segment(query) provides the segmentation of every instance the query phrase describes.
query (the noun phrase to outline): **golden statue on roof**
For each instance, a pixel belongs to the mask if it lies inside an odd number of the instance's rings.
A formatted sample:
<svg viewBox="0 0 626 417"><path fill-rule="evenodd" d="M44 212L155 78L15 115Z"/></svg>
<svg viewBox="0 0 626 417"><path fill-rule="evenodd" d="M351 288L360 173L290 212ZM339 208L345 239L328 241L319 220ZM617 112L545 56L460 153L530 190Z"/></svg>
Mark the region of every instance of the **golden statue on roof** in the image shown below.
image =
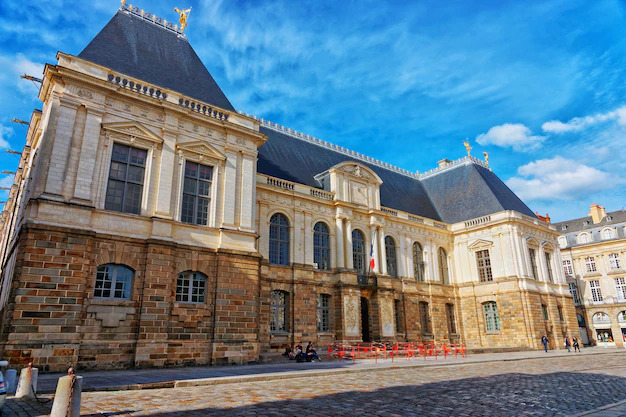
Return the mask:
<svg viewBox="0 0 626 417"><path fill-rule="evenodd" d="M179 20L181 27L181 32L182 34L187 26L187 20L189 15L192 8L193 7L191 7L187 9L180 9L176 7L174 10L175 12L179 13L180 17Z"/></svg>
<svg viewBox="0 0 626 417"><path fill-rule="evenodd" d="M467 152L467 155L470 156L470 153L472 148L469 143L467 137L466 139L463 143Z"/></svg>
<svg viewBox="0 0 626 417"><path fill-rule="evenodd" d="M486 165L489 166L489 156L488 152L483 152L483 153L485 160Z"/></svg>

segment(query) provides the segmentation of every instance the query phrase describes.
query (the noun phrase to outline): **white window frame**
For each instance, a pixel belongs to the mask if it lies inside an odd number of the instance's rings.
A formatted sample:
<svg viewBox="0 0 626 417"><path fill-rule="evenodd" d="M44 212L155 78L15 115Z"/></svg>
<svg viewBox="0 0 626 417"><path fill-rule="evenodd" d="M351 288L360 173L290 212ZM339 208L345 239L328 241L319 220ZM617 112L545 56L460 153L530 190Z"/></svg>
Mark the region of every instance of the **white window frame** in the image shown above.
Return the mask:
<svg viewBox="0 0 626 417"><path fill-rule="evenodd" d="M179 160L178 187L176 198L176 205L174 217L175 219L185 225L199 227L217 227L217 212L218 196L217 191L221 180L220 176L223 171L223 162L215 158L208 158L202 155L196 154L180 149L178 153ZM211 189L209 207L209 211L206 225L201 225L182 222L182 213L183 195L185 172L185 166L188 161L207 166L212 168Z"/></svg>
<svg viewBox="0 0 626 417"><path fill-rule="evenodd" d="M612 239L614 234L612 229L610 228L606 228L601 231L602 238L603 240L607 240ZM608 233L608 237L607 235Z"/></svg>
<svg viewBox="0 0 626 417"><path fill-rule="evenodd" d="M618 253L612 253L608 255L610 268L613 269L621 269L621 262L620 257Z"/></svg>
<svg viewBox="0 0 626 417"><path fill-rule="evenodd" d="M577 237L577 243L580 244L585 244L589 243L589 234L585 232L584 233L580 233Z"/></svg>
<svg viewBox="0 0 626 417"><path fill-rule="evenodd" d="M568 283L570 294L571 294L573 298L574 304L576 306L580 305L580 300L579 295L578 286L576 282L572 282Z"/></svg>
<svg viewBox="0 0 626 417"><path fill-rule="evenodd" d="M598 303L603 301L603 298L599 280L591 280L593 281L589 281L590 288L593 301Z"/></svg>
<svg viewBox="0 0 626 417"><path fill-rule="evenodd" d="M619 278L614 278L614 281L617 298L619 302L626 302L626 278L624 277L617 277Z"/></svg>
<svg viewBox="0 0 626 417"><path fill-rule="evenodd" d="M598 272L597 271L597 269L594 257L586 257L584 260L586 271L588 273Z"/></svg>
<svg viewBox="0 0 626 417"><path fill-rule="evenodd" d="M571 260L563 260L563 266L564 272L566 276L573 276L573 266Z"/></svg>

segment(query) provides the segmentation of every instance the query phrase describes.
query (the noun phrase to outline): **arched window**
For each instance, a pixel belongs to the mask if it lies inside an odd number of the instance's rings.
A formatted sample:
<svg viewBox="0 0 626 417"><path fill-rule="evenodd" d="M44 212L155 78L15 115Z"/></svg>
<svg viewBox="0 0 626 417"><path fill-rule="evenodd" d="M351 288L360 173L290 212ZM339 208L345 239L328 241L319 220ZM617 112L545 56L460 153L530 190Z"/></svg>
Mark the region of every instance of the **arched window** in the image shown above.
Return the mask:
<svg viewBox="0 0 626 417"><path fill-rule="evenodd" d="M603 230L602 235L603 239L607 240L608 239L612 239L613 237L613 232L612 230L607 228Z"/></svg>
<svg viewBox="0 0 626 417"><path fill-rule="evenodd" d="M124 265L114 264L107 264L98 267L96 277L94 288L94 298L120 299L130 299L134 271Z"/></svg>
<svg viewBox="0 0 626 417"><path fill-rule="evenodd" d="M387 274L393 277L397 277L397 266L396 251L396 247L395 242L392 237L386 235L385 240L385 250L386 256Z"/></svg>
<svg viewBox="0 0 626 417"><path fill-rule="evenodd" d="M359 230L355 229L352 232L353 258L353 266L359 274L366 274L365 248L365 240L363 234Z"/></svg>
<svg viewBox="0 0 626 417"><path fill-rule="evenodd" d="M419 303L419 307L420 321L422 330L422 334L431 334L432 332L431 325L431 321L429 311L429 303L421 301Z"/></svg>
<svg viewBox="0 0 626 417"><path fill-rule="evenodd" d="M500 331L500 324L497 305L496 302L491 301L483 304L483 307L486 331Z"/></svg>
<svg viewBox="0 0 626 417"><path fill-rule="evenodd" d="M567 238L564 236L560 236L558 239L558 241L560 248L565 248L567 245Z"/></svg>
<svg viewBox="0 0 626 417"><path fill-rule="evenodd" d="M424 282L425 278L424 274L425 268L422 246L418 242L414 242L412 249L413 261L414 276L418 282Z"/></svg>
<svg viewBox="0 0 626 417"><path fill-rule="evenodd" d="M186 303L204 303L206 299L206 285L207 277L203 274L198 272L186 271L178 275L176 290L176 301Z"/></svg>
<svg viewBox="0 0 626 417"><path fill-rule="evenodd" d="M447 254L445 250L445 249L440 247L438 252L439 264L439 269L441 282L444 284L449 284L448 266L447 261Z"/></svg>
<svg viewBox="0 0 626 417"><path fill-rule="evenodd" d="M318 269L326 270L330 269L330 245L329 228L324 222L317 222L314 227L314 237L313 235L314 243L314 261L317 265Z"/></svg>
<svg viewBox="0 0 626 417"><path fill-rule="evenodd" d="M618 322L622 324L622 328L623 327L623 323L626 323L626 309L625 311L621 311L618 315Z"/></svg>
<svg viewBox="0 0 626 417"><path fill-rule="evenodd" d="M271 217L270 222L269 251L269 261L271 264L282 265L289 265L289 222L286 216L277 212Z"/></svg>
<svg viewBox="0 0 626 417"><path fill-rule="evenodd" d="M580 244L584 244L589 243L589 235L586 233L580 233L577 238L577 242Z"/></svg>
<svg viewBox="0 0 626 417"><path fill-rule="evenodd" d="M593 315L592 320L594 324L610 324L611 322L610 318L606 313L600 312Z"/></svg>
<svg viewBox="0 0 626 417"><path fill-rule="evenodd" d="M270 330L273 332L284 332L288 331L287 311L288 297L288 293L280 290L275 290L271 292L270 319Z"/></svg>

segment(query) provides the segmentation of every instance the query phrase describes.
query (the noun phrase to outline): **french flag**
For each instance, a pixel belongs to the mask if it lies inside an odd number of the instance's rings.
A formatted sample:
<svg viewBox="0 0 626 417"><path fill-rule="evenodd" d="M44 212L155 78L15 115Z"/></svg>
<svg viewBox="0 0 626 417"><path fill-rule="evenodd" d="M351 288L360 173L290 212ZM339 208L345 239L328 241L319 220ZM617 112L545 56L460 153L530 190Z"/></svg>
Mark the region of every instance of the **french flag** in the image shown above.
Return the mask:
<svg viewBox="0 0 626 417"><path fill-rule="evenodd" d="M373 255L373 243L371 244L370 255L370 269L373 270L375 269L375 261Z"/></svg>

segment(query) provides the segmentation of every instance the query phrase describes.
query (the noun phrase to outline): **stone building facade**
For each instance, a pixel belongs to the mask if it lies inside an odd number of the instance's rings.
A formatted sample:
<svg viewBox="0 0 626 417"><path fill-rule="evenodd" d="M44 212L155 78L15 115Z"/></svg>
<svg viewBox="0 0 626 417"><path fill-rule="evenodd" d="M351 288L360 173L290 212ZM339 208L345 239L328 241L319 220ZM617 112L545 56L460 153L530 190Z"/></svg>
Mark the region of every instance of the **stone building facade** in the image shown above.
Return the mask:
<svg viewBox="0 0 626 417"><path fill-rule="evenodd" d="M16 365L32 362L46 370L61 371L70 363L84 369L240 363L269 359L284 350L285 345L311 340L320 347L334 341L357 342L369 340L463 342L473 351L537 349L543 333L558 347L563 336L577 331L576 314L561 265L557 229L538 219L490 169L487 163L469 156L457 161L441 160L438 167L423 174L413 173L261 119L235 111L178 28L140 10L124 5L79 56L58 53L56 65L46 65L40 94L44 109L33 113L16 178L2 215L1 354Z"/></svg>
<svg viewBox="0 0 626 417"><path fill-rule="evenodd" d="M561 235L558 240L562 253L564 271L576 308L581 337L586 343L613 346L626 346L626 268L624 264L626 257L626 211L622 210L607 213L603 207L593 203L587 216L554 224Z"/></svg>

